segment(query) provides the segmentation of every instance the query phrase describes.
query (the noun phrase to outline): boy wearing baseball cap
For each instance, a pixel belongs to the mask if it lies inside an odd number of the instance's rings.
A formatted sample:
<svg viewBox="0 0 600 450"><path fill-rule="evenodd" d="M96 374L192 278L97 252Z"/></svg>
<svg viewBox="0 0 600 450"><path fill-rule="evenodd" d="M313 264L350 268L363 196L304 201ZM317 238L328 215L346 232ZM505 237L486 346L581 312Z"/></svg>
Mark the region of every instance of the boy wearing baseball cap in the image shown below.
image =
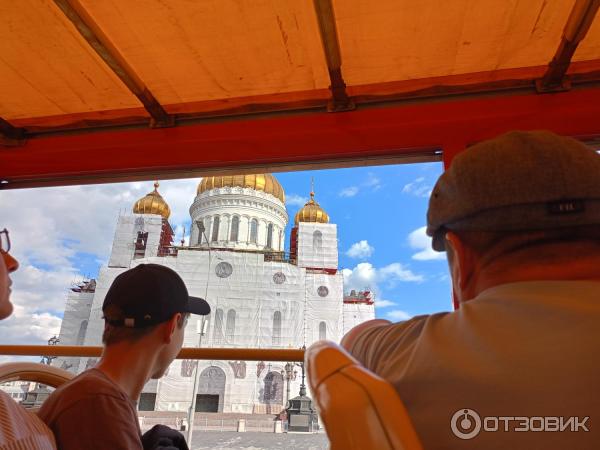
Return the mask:
<svg viewBox="0 0 600 450"><path fill-rule="evenodd" d="M548 132L512 132L475 145L458 155L433 188L427 218L427 229L434 250L447 252L452 283L455 312L420 316L395 325L381 319L359 325L345 336L342 343L361 363L393 384L404 402L425 448L517 449L595 449L600 441L600 390L596 389L600 373L600 286L600 154L580 142Z"/></svg>
<svg viewBox="0 0 600 450"><path fill-rule="evenodd" d="M59 388L44 402L39 415L55 434L58 447L63 450L88 449L187 449L183 435L162 425L141 436L136 409L136 403L147 380L161 378L182 347L185 327L189 314L205 315L210 313L210 307L205 300L189 296L183 280L170 268L154 264L141 264L116 277L106 295L103 305L105 327L103 335L104 351L98 364Z"/></svg>

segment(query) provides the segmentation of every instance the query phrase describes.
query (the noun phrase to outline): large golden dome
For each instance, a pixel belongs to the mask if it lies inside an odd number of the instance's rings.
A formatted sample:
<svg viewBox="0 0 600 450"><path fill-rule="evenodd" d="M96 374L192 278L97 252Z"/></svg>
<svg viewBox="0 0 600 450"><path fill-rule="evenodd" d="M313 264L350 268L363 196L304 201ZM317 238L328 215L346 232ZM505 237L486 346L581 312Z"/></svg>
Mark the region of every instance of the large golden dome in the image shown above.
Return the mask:
<svg viewBox="0 0 600 450"><path fill-rule="evenodd" d="M310 192L310 200L305 204L303 208L298 211L295 216L295 226L298 226L298 222L304 222L329 223L329 216L314 199L314 192Z"/></svg>
<svg viewBox="0 0 600 450"><path fill-rule="evenodd" d="M154 190L143 197L136 202L133 207L133 213L138 214L154 214L161 215L163 218L168 219L171 213L170 208L157 190L159 183L155 181L154 186Z"/></svg>
<svg viewBox="0 0 600 450"><path fill-rule="evenodd" d="M197 193L199 194L212 189L226 187L240 187L253 189L259 191L263 191L274 196L285 203L285 194L282 187L275 177L271 174L253 174L249 175L219 176L204 177L198 186Z"/></svg>

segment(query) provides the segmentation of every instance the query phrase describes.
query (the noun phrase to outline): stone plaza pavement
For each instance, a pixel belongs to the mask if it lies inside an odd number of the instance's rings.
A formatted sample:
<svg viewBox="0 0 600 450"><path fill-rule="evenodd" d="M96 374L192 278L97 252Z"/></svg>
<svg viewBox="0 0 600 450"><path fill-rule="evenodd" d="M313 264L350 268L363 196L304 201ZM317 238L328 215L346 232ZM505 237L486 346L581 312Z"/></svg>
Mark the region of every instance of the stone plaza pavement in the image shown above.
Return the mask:
<svg viewBox="0 0 600 450"><path fill-rule="evenodd" d="M281 433L283 434L253 432L239 433L237 432L195 431L193 438L193 445L189 446L191 450L265 450L278 449L293 450L297 449L306 450L326 450L330 447L325 433L311 434Z"/></svg>

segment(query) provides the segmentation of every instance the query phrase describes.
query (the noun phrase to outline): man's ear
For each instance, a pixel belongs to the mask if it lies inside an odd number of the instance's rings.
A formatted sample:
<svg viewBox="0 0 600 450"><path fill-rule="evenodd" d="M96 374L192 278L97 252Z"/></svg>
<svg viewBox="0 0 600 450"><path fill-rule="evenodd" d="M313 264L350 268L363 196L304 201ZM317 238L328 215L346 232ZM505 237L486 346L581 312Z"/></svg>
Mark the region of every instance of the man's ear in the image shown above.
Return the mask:
<svg viewBox="0 0 600 450"><path fill-rule="evenodd" d="M453 301L455 309L458 309L460 303L471 298L467 293L468 287L474 273L475 267L475 256L472 250L462 242L458 236L454 232L448 231L445 236L449 266L453 285Z"/></svg>
<svg viewBox="0 0 600 450"><path fill-rule="evenodd" d="M170 343L172 339L176 329L178 328L178 323L181 319L181 313L176 313L172 318L162 324L162 336L165 343Z"/></svg>

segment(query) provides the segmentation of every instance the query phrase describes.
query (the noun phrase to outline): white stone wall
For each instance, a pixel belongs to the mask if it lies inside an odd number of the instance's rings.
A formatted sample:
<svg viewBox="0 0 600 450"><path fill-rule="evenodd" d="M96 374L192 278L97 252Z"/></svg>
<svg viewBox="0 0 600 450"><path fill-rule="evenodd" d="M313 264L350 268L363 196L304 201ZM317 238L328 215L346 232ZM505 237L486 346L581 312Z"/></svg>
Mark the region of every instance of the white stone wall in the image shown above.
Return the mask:
<svg viewBox="0 0 600 450"><path fill-rule="evenodd" d="M343 303L343 334L345 334L351 329L357 325L364 322L375 318L375 312L374 305L371 305L359 303L356 304L352 303Z"/></svg>
<svg viewBox="0 0 600 450"><path fill-rule="evenodd" d="M251 189L238 187L224 187L204 192L197 196L190 208L192 223L190 239L190 246L205 245L205 238L201 240L197 224L200 220L204 223L206 236L213 247L258 250L268 250L267 243L267 231L270 223L273 227L273 237L270 249L277 251L284 251L284 240L279 238L281 231L282 235L288 222L288 216L284 204L277 198L269 194ZM231 240L231 226L234 215L239 218L238 241ZM250 234L251 222L254 219L258 221L257 242L252 242ZM219 216L219 225L218 240L213 242L214 218Z"/></svg>
<svg viewBox="0 0 600 450"><path fill-rule="evenodd" d="M341 273L337 273L333 275L322 273L306 273L306 280L305 290L306 300L306 321L305 338L307 347L314 342L321 339L325 339L339 342L342 336L343 277Z"/></svg>
<svg viewBox="0 0 600 450"><path fill-rule="evenodd" d="M338 268L338 254L337 225L331 224L300 222L298 226L298 267L336 269Z"/></svg>
<svg viewBox="0 0 600 450"><path fill-rule="evenodd" d="M147 214L132 214L130 215L121 215L118 219L109 263L109 267L129 267L130 263L133 258L135 247L135 243L139 231L144 232L148 232L148 236L145 255L150 256L157 255L162 231L163 218L159 215Z"/></svg>
<svg viewBox="0 0 600 450"><path fill-rule="evenodd" d="M94 292L77 292L69 291L66 301L63 318L59 335L59 345L83 345L87 331L94 296ZM52 365L74 372L78 371L80 359L79 357L60 357L53 360Z"/></svg>

